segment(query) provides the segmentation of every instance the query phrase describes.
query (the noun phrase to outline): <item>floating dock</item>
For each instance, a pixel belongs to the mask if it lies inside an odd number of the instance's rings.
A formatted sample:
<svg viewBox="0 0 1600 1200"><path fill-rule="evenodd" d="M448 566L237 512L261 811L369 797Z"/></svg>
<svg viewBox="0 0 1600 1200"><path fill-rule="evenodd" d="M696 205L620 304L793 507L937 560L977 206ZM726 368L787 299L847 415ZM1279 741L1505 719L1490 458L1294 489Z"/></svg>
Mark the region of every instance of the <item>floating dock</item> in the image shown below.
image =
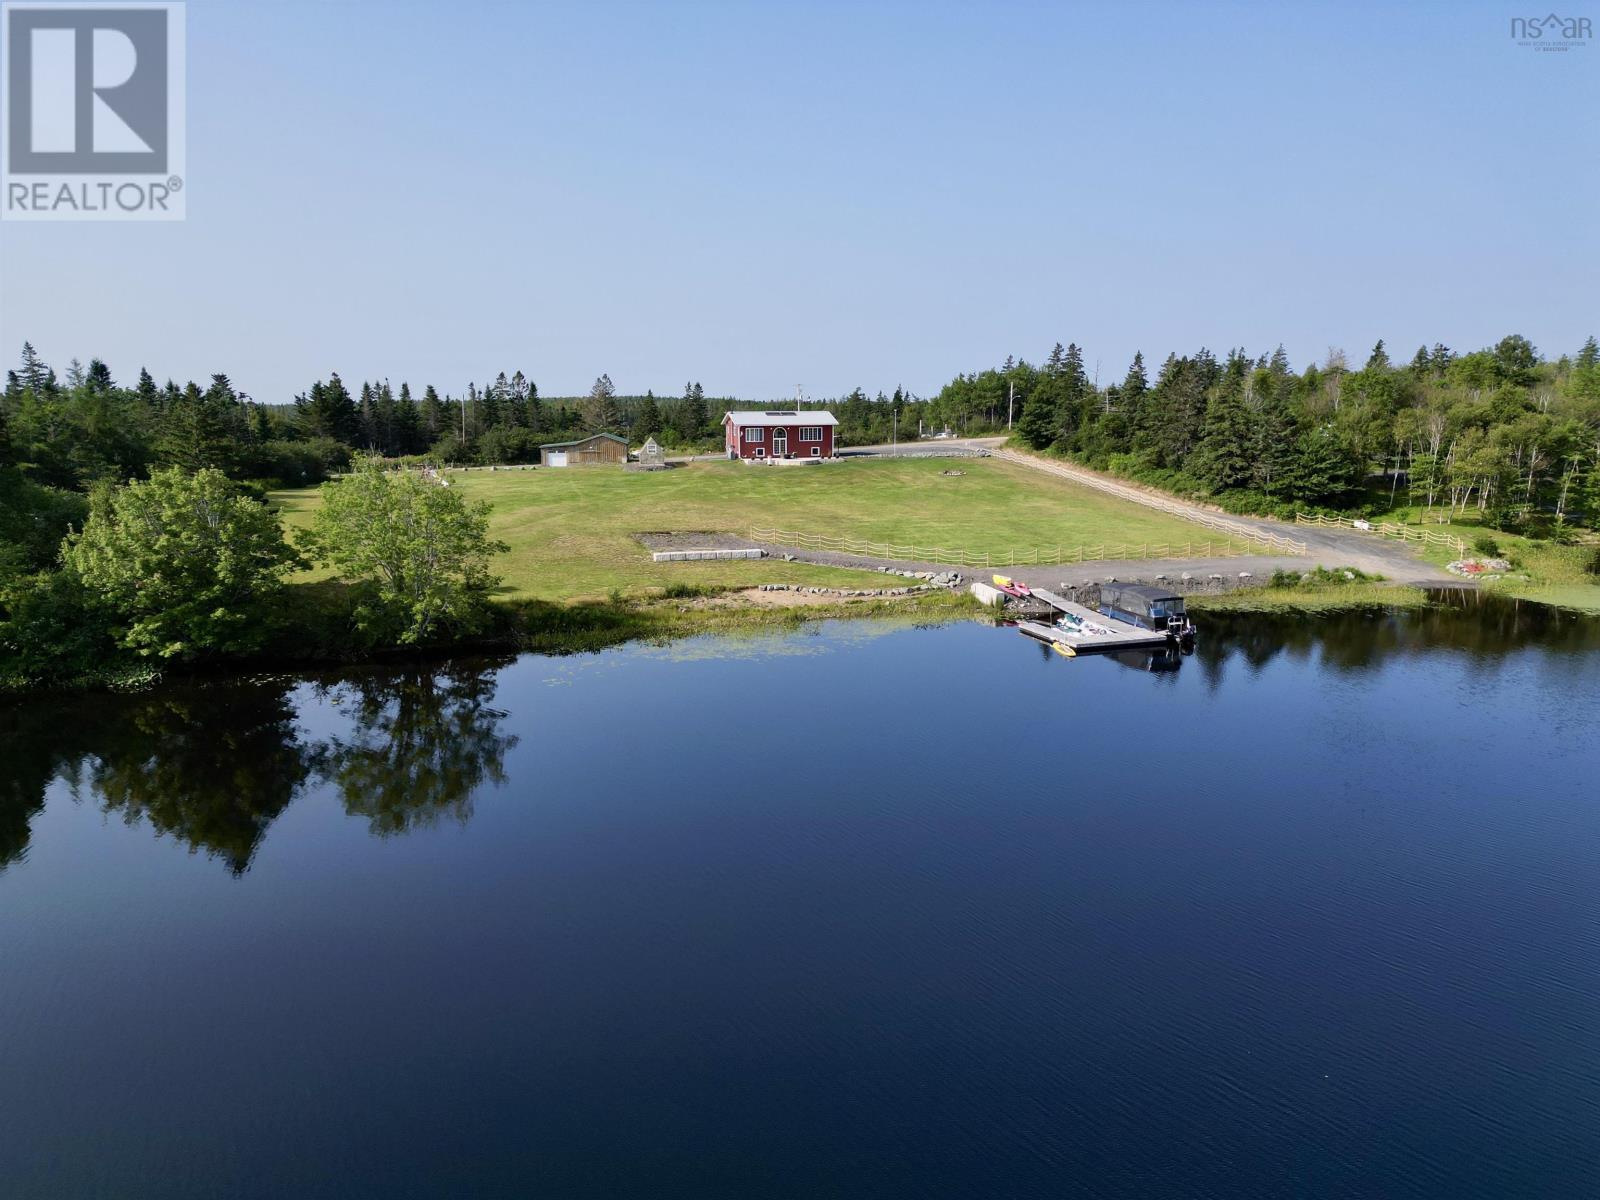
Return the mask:
<svg viewBox="0 0 1600 1200"><path fill-rule="evenodd" d="M1047 624L1026 620L1018 623L1018 629L1026 635L1056 646L1068 647L1075 653L1091 653L1166 646L1169 640L1167 633L1142 628L1111 618L1043 589L1033 589L1033 597L1043 601L1066 618L1067 625Z"/></svg>

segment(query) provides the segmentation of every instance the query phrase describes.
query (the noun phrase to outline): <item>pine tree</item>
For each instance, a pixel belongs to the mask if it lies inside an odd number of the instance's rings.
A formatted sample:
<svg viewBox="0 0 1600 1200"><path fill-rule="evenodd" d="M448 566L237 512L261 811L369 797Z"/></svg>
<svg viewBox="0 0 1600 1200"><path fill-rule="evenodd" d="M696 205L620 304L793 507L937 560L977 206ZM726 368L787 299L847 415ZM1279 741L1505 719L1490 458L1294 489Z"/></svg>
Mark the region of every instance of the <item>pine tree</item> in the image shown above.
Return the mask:
<svg viewBox="0 0 1600 1200"><path fill-rule="evenodd" d="M1587 339L1575 358L1574 366L1578 369L1588 371L1600 367L1600 345L1595 336L1591 335Z"/></svg>
<svg viewBox="0 0 1600 1200"><path fill-rule="evenodd" d="M1016 432L1027 445L1036 450L1046 448L1054 438L1056 430L1056 410L1048 379L1029 393L1024 402L1022 412L1016 423Z"/></svg>
<svg viewBox="0 0 1600 1200"><path fill-rule="evenodd" d="M621 424L621 414L615 398L615 387L607 374L602 374L594 383L582 406L582 416L584 428L587 433L617 432Z"/></svg>
<svg viewBox="0 0 1600 1200"><path fill-rule="evenodd" d="M313 385L309 396L303 395L295 399L297 422L307 438L329 438L351 446L356 446L361 435L360 415L354 400L337 373L333 373L326 383L319 381Z"/></svg>
<svg viewBox="0 0 1600 1200"><path fill-rule="evenodd" d="M54 373L39 357L31 343L24 342L19 377L22 388L33 391L37 395L42 395L55 390L56 383Z"/></svg>
<svg viewBox="0 0 1600 1200"><path fill-rule="evenodd" d="M1278 496L1290 483L1295 469L1298 424L1290 398L1291 382L1286 379L1281 380L1274 376L1269 365L1268 373L1258 386L1259 404L1252 433L1252 483L1268 496Z"/></svg>
<svg viewBox="0 0 1600 1200"><path fill-rule="evenodd" d="M418 408L411 394L408 383L403 382L395 405L392 432L396 453L404 455L419 453L425 448L422 440Z"/></svg>
<svg viewBox="0 0 1600 1200"><path fill-rule="evenodd" d="M1244 383L1251 364L1240 350L1230 354L1222 380L1208 403L1201 437L1189 469L1215 493L1249 486L1253 473L1254 430L1250 412L1244 398Z"/></svg>
<svg viewBox="0 0 1600 1200"><path fill-rule="evenodd" d="M434 386L430 384L425 387L424 396L420 406L419 419L423 433L429 447L444 433L445 417L442 404Z"/></svg>
<svg viewBox="0 0 1600 1200"><path fill-rule="evenodd" d="M396 401L391 387L387 380L376 391L374 406L375 443L382 453L391 456L404 451L397 449L395 437L396 411Z"/></svg>
<svg viewBox="0 0 1600 1200"><path fill-rule="evenodd" d="M153 380L147 369L141 368L136 388L136 395L146 410L152 412L159 406L160 394Z"/></svg>
<svg viewBox="0 0 1600 1200"><path fill-rule="evenodd" d="M377 423L375 410L376 406L374 392L371 384L364 381L361 388L358 415L360 443L369 452L378 449Z"/></svg>
<svg viewBox="0 0 1600 1200"><path fill-rule="evenodd" d="M1414 375L1420 378L1431 372L1431 363L1427 346L1425 344L1419 347L1410 364L1410 369Z"/></svg>
<svg viewBox="0 0 1600 1200"><path fill-rule="evenodd" d="M1374 347L1367 361L1365 369L1369 370L1380 369L1387 369L1391 366L1384 342L1381 338Z"/></svg>
<svg viewBox="0 0 1600 1200"><path fill-rule="evenodd" d="M653 391L647 390L646 396L640 406L634 425L634 432L637 438L642 439L652 437L662 430L661 415Z"/></svg>
<svg viewBox="0 0 1600 1200"><path fill-rule="evenodd" d="M195 383L190 382L165 415L158 450L162 461L190 472L212 467L226 471L234 457L222 391L214 386L203 394Z"/></svg>
<svg viewBox="0 0 1600 1200"><path fill-rule="evenodd" d="M678 411L678 431L684 440L691 441L704 436L707 420L707 414L702 391L698 383L686 383L684 396Z"/></svg>

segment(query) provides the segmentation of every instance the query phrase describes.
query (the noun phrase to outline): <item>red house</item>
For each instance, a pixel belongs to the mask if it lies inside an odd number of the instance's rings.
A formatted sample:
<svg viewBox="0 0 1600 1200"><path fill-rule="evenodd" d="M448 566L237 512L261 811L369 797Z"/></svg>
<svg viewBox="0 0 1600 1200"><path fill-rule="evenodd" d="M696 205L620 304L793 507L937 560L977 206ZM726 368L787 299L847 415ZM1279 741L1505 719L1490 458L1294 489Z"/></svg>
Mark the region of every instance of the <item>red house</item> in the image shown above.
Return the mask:
<svg viewBox="0 0 1600 1200"><path fill-rule="evenodd" d="M834 428L838 422L830 412L821 411L769 410L765 411L730 411L724 416L725 446L728 457L749 460L782 459L830 459L834 453Z"/></svg>

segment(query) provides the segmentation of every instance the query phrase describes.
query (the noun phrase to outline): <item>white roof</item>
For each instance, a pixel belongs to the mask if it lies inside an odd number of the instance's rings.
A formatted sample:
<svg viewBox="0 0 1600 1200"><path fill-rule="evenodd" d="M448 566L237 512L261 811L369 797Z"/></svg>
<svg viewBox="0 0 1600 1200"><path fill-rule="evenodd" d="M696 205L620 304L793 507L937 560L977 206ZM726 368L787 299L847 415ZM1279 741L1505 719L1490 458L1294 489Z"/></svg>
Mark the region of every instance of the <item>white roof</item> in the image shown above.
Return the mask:
<svg viewBox="0 0 1600 1200"><path fill-rule="evenodd" d="M794 410L765 410L761 411L729 411L724 418L740 426L771 426L796 424L826 426L838 425L837 419L831 413L819 410L798 411Z"/></svg>

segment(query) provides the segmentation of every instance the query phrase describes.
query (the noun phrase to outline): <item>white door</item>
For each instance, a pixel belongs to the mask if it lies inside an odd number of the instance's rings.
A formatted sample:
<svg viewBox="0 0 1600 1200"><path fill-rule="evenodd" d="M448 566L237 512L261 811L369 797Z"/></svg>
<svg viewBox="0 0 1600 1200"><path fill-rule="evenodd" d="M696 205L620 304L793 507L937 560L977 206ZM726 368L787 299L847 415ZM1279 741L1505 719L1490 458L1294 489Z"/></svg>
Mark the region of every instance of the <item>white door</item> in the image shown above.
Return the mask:
<svg viewBox="0 0 1600 1200"><path fill-rule="evenodd" d="M787 450L787 431L781 428L776 428L773 433L773 453L775 457L785 457Z"/></svg>
<svg viewBox="0 0 1600 1200"><path fill-rule="evenodd" d="M545 465L552 467L563 467L567 466L567 451L553 451L547 453L545 459Z"/></svg>

